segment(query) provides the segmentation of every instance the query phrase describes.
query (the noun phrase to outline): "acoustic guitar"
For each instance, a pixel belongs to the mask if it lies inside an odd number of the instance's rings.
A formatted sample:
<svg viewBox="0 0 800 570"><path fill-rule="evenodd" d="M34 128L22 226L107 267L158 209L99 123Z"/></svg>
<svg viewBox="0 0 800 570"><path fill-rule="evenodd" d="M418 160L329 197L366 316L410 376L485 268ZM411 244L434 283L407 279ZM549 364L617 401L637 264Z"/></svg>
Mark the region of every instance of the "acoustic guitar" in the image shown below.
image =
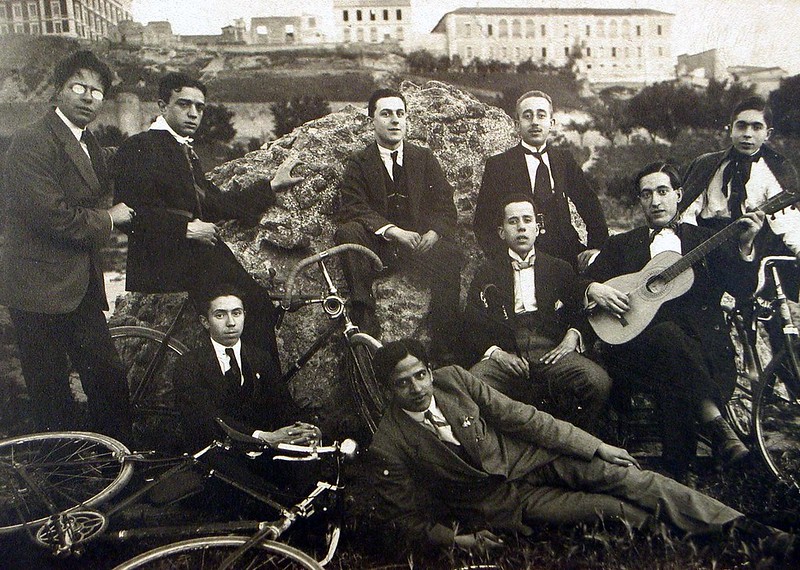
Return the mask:
<svg viewBox="0 0 800 570"><path fill-rule="evenodd" d="M726 241L743 231L743 224L736 222L732 223L684 255L669 251L662 252L654 257L638 272L615 277L604 283L628 295L629 310L619 316L600 307L595 303L591 303L587 309L589 323L600 338L607 343L614 345L626 343L636 337L648 326L663 303L681 296L690 289L694 281L692 266ZM800 201L800 194L783 191L765 202L758 209L769 215Z"/></svg>

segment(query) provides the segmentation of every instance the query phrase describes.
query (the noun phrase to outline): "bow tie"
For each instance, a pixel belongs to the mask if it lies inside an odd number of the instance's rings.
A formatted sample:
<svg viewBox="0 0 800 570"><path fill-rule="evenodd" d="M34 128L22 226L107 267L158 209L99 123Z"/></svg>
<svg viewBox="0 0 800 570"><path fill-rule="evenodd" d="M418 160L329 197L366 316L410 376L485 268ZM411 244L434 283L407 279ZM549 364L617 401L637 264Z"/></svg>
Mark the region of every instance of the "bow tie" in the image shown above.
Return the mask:
<svg viewBox="0 0 800 570"><path fill-rule="evenodd" d="M651 244L656 236L664 230L672 230L680 239L680 226L679 222L675 218L669 223L663 227L655 228L650 228L649 238Z"/></svg>
<svg viewBox="0 0 800 570"><path fill-rule="evenodd" d="M530 268L534 267L534 258L529 259L531 260L519 262L521 261L512 260L512 266L515 271L519 271Z"/></svg>

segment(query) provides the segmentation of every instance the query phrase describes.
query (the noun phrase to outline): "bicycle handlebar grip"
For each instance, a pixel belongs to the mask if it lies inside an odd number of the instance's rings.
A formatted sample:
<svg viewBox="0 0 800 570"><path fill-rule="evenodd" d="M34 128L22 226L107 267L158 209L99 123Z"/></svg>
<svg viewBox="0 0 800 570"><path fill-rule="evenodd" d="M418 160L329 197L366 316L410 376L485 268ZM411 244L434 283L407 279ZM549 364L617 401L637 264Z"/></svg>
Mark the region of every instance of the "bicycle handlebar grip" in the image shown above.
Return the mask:
<svg viewBox="0 0 800 570"><path fill-rule="evenodd" d="M298 274L307 266L320 261L328 257L332 257L347 251L353 251L367 256L372 262L373 267L375 271L381 271L383 268L383 263L377 254L368 248L358 244L347 243L338 245L306 258L297 263L291 271L286 281L284 295L280 303L282 308L286 310L290 309L295 280Z"/></svg>

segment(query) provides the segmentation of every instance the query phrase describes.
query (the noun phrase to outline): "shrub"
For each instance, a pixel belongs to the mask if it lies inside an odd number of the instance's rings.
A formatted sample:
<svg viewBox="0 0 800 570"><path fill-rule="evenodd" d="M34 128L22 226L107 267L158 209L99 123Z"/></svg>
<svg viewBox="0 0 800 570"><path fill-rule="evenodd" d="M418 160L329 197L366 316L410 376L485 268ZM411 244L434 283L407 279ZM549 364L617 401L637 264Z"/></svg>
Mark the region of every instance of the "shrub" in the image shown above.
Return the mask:
<svg viewBox="0 0 800 570"><path fill-rule="evenodd" d="M294 97L290 100L282 99L270 105L274 118L275 125L273 130L276 138L288 133L308 121L321 117L331 112L329 103L320 96L303 95Z"/></svg>

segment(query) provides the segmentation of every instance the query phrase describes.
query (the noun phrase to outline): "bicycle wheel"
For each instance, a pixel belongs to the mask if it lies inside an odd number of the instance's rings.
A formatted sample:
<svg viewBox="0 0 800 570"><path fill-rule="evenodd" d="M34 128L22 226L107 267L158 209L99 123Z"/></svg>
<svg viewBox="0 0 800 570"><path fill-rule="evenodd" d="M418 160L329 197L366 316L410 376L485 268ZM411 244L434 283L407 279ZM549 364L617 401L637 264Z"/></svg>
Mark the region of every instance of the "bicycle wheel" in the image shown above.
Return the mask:
<svg viewBox="0 0 800 570"><path fill-rule="evenodd" d="M374 434L385 407L383 391L375 377L372 362L374 351L381 346L380 342L368 335L361 333L356 333L347 339L350 358L348 364L348 375L351 388L359 413L372 434Z"/></svg>
<svg viewBox="0 0 800 570"><path fill-rule="evenodd" d="M754 405L755 424L758 447L771 472L781 480L800 489L800 381L788 354L784 352L774 358L762 374L761 383L756 394Z"/></svg>
<svg viewBox="0 0 800 570"><path fill-rule="evenodd" d="M139 569L162 570L203 570L218 569L240 547L247 541L248 537L236 536L214 537L194 539L167 545L142 554L118 566L113 570L135 570ZM272 541L264 541L250 549L229 568L233 570L296 570L322 570L321 566L301 551L284 544Z"/></svg>
<svg viewBox="0 0 800 570"><path fill-rule="evenodd" d="M171 409L174 405L174 391L172 381L175 364L180 356L188 352L188 348L175 338L170 339L166 349L159 359L156 358L166 335L161 331L140 326L118 326L110 329L112 339L126 369L132 405L142 410L166 408Z"/></svg>
<svg viewBox="0 0 800 570"><path fill-rule="evenodd" d="M725 413L730 424L740 439L752 443L754 439L753 420L753 407L754 391L760 371L758 367L757 357L747 337L744 323L741 316L737 314L728 314L728 321L732 343L734 350L734 358L736 369L736 380L734 392L731 397L725 405Z"/></svg>
<svg viewBox="0 0 800 570"><path fill-rule="evenodd" d="M0 441L0 533L10 532L31 525L41 524L51 515L101 504L117 494L131 478L133 464L122 459L131 452L122 444L108 436L86 432L51 432L25 435Z"/></svg>

